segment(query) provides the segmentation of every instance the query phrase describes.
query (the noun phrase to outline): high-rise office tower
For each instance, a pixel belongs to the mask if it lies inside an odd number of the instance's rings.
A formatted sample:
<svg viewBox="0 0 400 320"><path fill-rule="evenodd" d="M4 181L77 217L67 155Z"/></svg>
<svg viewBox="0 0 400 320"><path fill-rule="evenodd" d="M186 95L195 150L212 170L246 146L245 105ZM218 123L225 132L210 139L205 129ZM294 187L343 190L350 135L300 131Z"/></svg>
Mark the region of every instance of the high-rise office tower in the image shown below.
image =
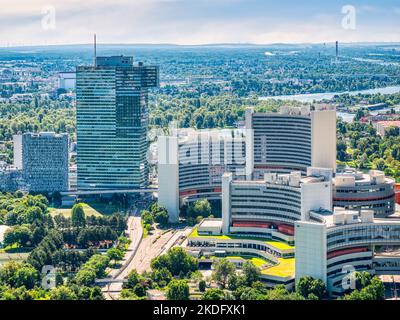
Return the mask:
<svg viewBox="0 0 400 320"><path fill-rule="evenodd" d="M35 192L48 192L67 191L69 186L68 179L68 147L69 143L67 134L57 134L50 132L44 132L36 134L26 134L14 136L14 163L16 168L21 169L24 181L28 190Z"/></svg>
<svg viewBox="0 0 400 320"><path fill-rule="evenodd" d="M316 105L313 111L308 108L281 107L280 113L255 113L250 107L246 111L246 129L251 129L246 131L246 170L248 178L262 179L265 172L274 172L289 173L293 171L301 171L305 174L306 168L310 166L314 167L329 168L336 170L336 108L326 105Z"/></svg>
<svg viewBox="0 0 400 320"><path fill-rule="evenodd" d="M148 182L148 169L147 158L148 140L147 136L148 126L148 88L159 86L159 69L155 66L145 66L141 63L133 64L133 57L114 56L112 57L97 57L95 66L83 66L77 67L76 91L77 99L77 184L78 190L144 188Z"/></svg>

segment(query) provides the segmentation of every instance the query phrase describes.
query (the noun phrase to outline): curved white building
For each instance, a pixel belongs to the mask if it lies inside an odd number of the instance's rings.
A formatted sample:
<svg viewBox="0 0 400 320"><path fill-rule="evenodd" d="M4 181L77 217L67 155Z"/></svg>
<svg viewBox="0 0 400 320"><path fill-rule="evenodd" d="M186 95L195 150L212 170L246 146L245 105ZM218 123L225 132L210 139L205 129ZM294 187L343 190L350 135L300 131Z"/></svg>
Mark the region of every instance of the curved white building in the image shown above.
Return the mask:
<svg viewBox="0 0 400 320"><path fill-rule="evenodd" d="M248 135L246 140L247 150L253 150L247 154L246 167L249 179L260 179L265 172L280 172L287 173L293 171L302 171L304 175L308 166L336 169L336 111L334 107L325 105L317 105L312 111L307 107L296 108L292 107L282 107L279 113L255 113L252 108L246 109L246 129L252 129L252 135Z"/></svg>
<svg viewBox="0 0 400 320"><path fill-rule="evenodd" d="M221 199L221 178L224 172L232 172L236 178L244 177L245 159L245 139L241 130L224 130L198 131L191 129L177 131L176 136L163 136L158 138L158 147L159 203L168 209L170 216L174 217L171 221L177 221L179 216L179 207L184 202L192 202L200 199L217 200Z"/></svg>
<svg viewBox="0 0 400 320"><path fill-rule="evenodd" d="M310 276L323 280L327 285L329 292L334 295L342 294L351 288L352 280L349 272L358 271L367 271L373 274L383 275L387 274L391 275L400 273L400 257L397 253L400 246L400 219L375 219L373 211L369 210L360 211L353 211L342 208L336 208L334 213L313 212L314 221L306 220L296 222L295 226L296 260L296 281L303 276Z"/></svg>
<svg viewBox="0 0 400 320"><path fill-rule="evenodd" d="M395 183L394 179L386 177L384 173L380 171L372 170L367 174L364 174L353 169L347 169L347 171L343 173L337 174L333 180L333 202L334 206L347 208L353 210L373 210L375 217L385 217L394 213L395 209L395 192L394 187Z"/></svg>
<svg viewBox="0 0 400 320"><path fill-rule="evenodd" d="M223 233L271 234L272 238L275 229L281 233L293 236L294 232L293 228L294 222L305 217L308 211L318 209L332 210L332 188L331 181L332 171L328 169L308 168L308 177L302 177L300 172L294 172L287 174L266 173L263 180L253 181L233 181L232 174L226 173L223 177L222 187L223 191L222 199Z"/></svg>

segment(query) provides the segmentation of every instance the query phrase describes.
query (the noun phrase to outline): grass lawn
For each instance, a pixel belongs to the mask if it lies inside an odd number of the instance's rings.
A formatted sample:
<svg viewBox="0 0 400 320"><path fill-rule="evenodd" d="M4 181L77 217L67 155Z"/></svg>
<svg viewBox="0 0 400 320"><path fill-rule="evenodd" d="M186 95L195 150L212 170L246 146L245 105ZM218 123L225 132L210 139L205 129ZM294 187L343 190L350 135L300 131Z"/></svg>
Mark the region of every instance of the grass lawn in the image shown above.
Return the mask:
<svg viewBox="0 0 400 320"><path fill-rule="evenodd" d="M285 277L294 276L295 272L295 258L284 259L280 258L278 259L279 263L276 265L266 269L265 269L260 272L264 275L276 276L281 277Z"/></svg>
<svg viewBox="0 0 400 320"><path fill-rule="evenodd" d="M67 218L71 217L72 211L72 207L68 207L70 208L51 208L50 214L53 216L60 215L60 214ZM83 204L85 214L87 215L85 216L101 216L101 213L96 210L90 206L86 204Z"/></svg>
<svg viewBox="0 0 400 320"><path fill-rule="evenodd" d="M228 259L241 260L248 260L258 267L261 268L266 265L270 265L270 264L267 260L257 257L247 256L241 255L243 256L229 256L225 257Z"/></svg>
<svg viewBox="0 0 400 320"><path fill-rule="evenodd" d="M245 240L254 240L263 242L279 250L288 250L293 249L296 247L292 246L291 246L284 242L276 241L269 241L264 238L260 237L245 236L227 235L213 236L215 235L204 235L198 234L198 232L197 228L194 228L192 232L189 236L190 237L211 238L213 238L221 240L236 240L240 239Z"/></svg>
<svg viewBox="0 0 400 320"><path fill-rule="evenodd" d="M6 252L0 252L0 266L5 263L9 262L10 261L20 261L24 260L28 257L29 253L29 252L10 253Z"/></svg>
<svg viewBox="0 0 400 320"><path fill-rule="evenodd" d="M98 202L90 202L86 203L82 202L83 208L85 212L86 216L94 216L98 217L104 215L110 215L117 212L121 212L121 208L115 205L106 203ZM71 217L71 213L72 205L71 207L64 208L66 207L60 208L50 208L50 213L53 217L57 215L62 214L65 218Z"/></svg>
<svg viewBox="0 0 400 320"><path fill-rule="evenodd" d="M87 202L87 205L93 209L94 211L103 215L110 215L117 212L126 212L122 208L116 205L111 204L107 203L99 202Z"/></svg>

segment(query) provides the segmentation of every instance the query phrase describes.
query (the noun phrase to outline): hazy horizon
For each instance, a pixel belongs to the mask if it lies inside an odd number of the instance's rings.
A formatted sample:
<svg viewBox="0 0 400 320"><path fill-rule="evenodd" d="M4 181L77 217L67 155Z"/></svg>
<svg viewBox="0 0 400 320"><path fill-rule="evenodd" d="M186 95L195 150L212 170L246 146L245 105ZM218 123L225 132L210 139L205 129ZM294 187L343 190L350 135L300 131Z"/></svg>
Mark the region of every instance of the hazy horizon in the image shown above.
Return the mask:
<svg viewBox="0 0 400 320"><path fill-rule="evenodd" d="M194 45L231 44L254 44L259 45L286 44L305 44L330 43L337 40L342 43L387 42L400 42L400 3L395 0L382 0L378 2L371 0L354 0L350 2L339 0L326 1L306 0L299 3L288 0L275 1L269 0L117 0L112 2L104 0L88 0L84 2L73 0L53 2L46 0L21 0L17 2L9 0L0 0L2 7L0 14L0 46L23 46L83 44L90 44L94 33L98 34L100 44L161 44Z"/></svg>
<svg viewBox="0 0 400 320"><path fill-rule="evenodd" d="M197 47L240 46L268 47L279 46L312 46L335 45L335 41L331 42L301 43L258 43L260 44L252 43L215 43L193 44L162 43L120 43L103 43L97 42L98 47L105 46L160 46L183 47ZM32 44L9 46L0 46L0 48L4 49L38 47L71 47L75 46L84 47L93 47L93 42L88 43L69 43L47 44ZM400 41L374 42L375 41L367 42L339 42L340 45L345 46L352 46L363 45L367 46L380 45L400 45Z"/></svg>

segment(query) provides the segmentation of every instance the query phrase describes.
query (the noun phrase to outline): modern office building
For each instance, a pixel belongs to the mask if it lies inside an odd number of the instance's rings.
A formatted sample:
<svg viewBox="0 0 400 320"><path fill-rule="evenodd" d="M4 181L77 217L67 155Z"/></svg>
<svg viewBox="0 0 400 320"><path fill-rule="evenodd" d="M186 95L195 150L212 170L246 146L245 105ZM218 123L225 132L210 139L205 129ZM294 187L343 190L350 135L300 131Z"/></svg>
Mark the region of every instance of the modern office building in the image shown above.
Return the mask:
<svg viewBox="0 0 400 320"><path fill-rule="evenodd" d="M25 185L22 176L22 170L18 169L14 167L1 167L0 170L0 191L3 192L14 192L18 190L21 190L25 189Z"/></svg>
<svg viewBox="0 0 400 320"><path fill-rule="evenodd" d="M191 129L182 129L175 132L174 136L162 136L158 138L158 184L159 188L158 199L160 205L166 207L172 220L177 221L179 214L179 208L182 204L205 198L209 200L221 200L221 178L224 172L232 172L236 178L244 177L245 159L245 140L240 130L224 130L198 131Z"/></svg>
<svg viewBox="0 0 400 320"><path fill-rule="evenodd" d="M101 189L111 190L144 188L148 183L148 168L147 159L148 139L147 135L148 127L148 89L159 86L159 69L155 66L146 66L141 63L133 64L133 57L116 56L112 57L97 57L95 66L81 66L76 69L77 120L77 184L78 190L88 190Z"/></svg>
<svg viewBox="0 0 400 320"><path fill-rule="evenodd" d="M59 75L58 82L58 87L59 89L63 89L67 91L75 90L76 84L76 73L74 72L60 72Z"/></svg>
<svg viewBox="0 0 400 320"><path fill-rule="evenodd" d="M367 174L351 169L347 169L345 172L336 174L335 178L333 180L333 202L334 206L347 208L353 210L373 210L375 217L385 217L391 215L395 212L395 192L394 187L395 183L394 179L386 177L384 173L376 170L372 170Z"/></svg>
<svg viewBox="0 0 400 320"><path fill-rule="evenodd" d="M293 171L300 171L303 176L307 174L307 166L336 169L336 112L334 108L324 105L317 105L313 111L308 108L281 107L280 113L254 113L252 108L246 109L245 129L232 135L232 131L228 130L223 135L222 131L208 132L198 132L194 130L182 130L173 137L160 137L158 141L159 166L158 170L159 178L159 202L177 216L182 200L189 202L204 198L211 200L221 200L221 177L224 172L234 172L233 179L264 180L264 173L270 172L289 173ZM171 165L178 161L179 165L173 169ZM179 177L179 184L170 184Z"/></svg>
<svg viewBox="0 0 400 320"><path fill-rule="evenodd" d="M330 295L340 295L350 288L352 281L350 273L354 271L365 271L378 275L389 275L398 274L400 270L400 257L398 253L400 246L400 219L375 219L373 211L368 210L354 211L336 207L334 212L313 212L314 222L307 219L295 223L295 241L296 245L295 264L296 281L305 276L310 276L325 281Z"/></svg>
<svg viewBox="0 0 400 320"><path fill-rule="evenodd" d="M287 173L293 171L301 171L304 175L308 166L336 169L336 111L334 107L326 105L316 105L312 111L309 107L282 107L279 113L257 113L251 108L246 109L246 129L252 131L246 135L246 171L249 180L254 179L262 179L264 172L276 172Z"/></svg>
<svg viewBox="0 0 400 320"><path fill-rule="evenodd" d="M261 260L261 279L269 286L283 284L288 288L293 287L295 278L294 263L295 265L294 224L299 220L308 219L310 211L315 210L331 211L332 205L332 186L331 181L332 169L308 168L306 177L302 177L300 172L295 172L288 174L267 173L264 180L252 181L237 181L232 179L233 173L225 173L222 178L222 219L205 220L194 229L188 240L188 249L193 255L206 257L217 256L230 257L253 256Z"/></svg>
<svg viewBox="0 0 400 320"><path fill-rule="evenodd" d="M379 275L391 275L400 273L400 220L395 213L395 184L393 179L386 177L383 172L372 170L367 174L348 169L336 174L336 110L323 106L318 106L313 110L284 107L279 114L254 113L252 109L246 109L246 130L245 135L246 179L239 179L231 172L224 172L221 183L222 219L206 219L196 226L188 238L187 251L200 258L201 263L212 264L216 257L225 257L240 267L246 259L252 261L260 268L260 279L271 287L281 283L291 289L302 276L310 276L323 280L332 296L341 295L351 288L352 271L365 271ZM196 179L194 172L190 172L189 177Z"/></svg>
<svg viewBox="0 0 400 320"><path fill-rule="evenodd" d="M265 235L273 237L276 231L290 236L294 236L294 222L303 219L309 211L319 209L332 210L332 170L309 167L307 177L302 177L299 171L288 174L266 173L264 180L250 181L233 181L231 172L224 174L222 184L222 204L223 232L227 234L237 233L259 235Z"/></svg>
<svg viewBox="0 0 400 320"><path fill-rule="evenodd" d="M50 132L41 132L43 133L33 134L29 133L21 135L14 136L14 163L15 167L22 170L22 175L26 189L35 192L52 192L67 191L69 186L68 179L68 158L69 142L67 134L57 134Z"/></svg>
<svg viewBox="0 0 400 320"><path fill-rule="evenodd" d="M332 211L317 202L312 205L318 198L311 193L301 201L305 203L304 213L291 224L280 214L284 211L275 209L272 215L264 208L265 218L261 209L257 217L237 222L233 210L223 215L222 219L206 219L198 225L188 237L187 249L193 256L202 257L199 261L211 263L215 257L223 257L236 263L247 260L253 261L260 269L260 279L270 287L280 284L292 289L296 281L307 275L325 282L330 296L337 296L346 292L355 282L352 271L364 271L378 275L395 275L400 273L400 219L376 219L372 210L355 211L337 207ZM318 181L314 192L324 194L325 186ZM224 176L232 188L237 184L229 179L230 173ZM254 204L246 204L247 212L253 210ZM293 199L292 204L298 204L297 199ZM249 182L252 194L254 186ZM279 200L279 194L272 202ZM224 230L227 225L229 230Z"/></svg>

